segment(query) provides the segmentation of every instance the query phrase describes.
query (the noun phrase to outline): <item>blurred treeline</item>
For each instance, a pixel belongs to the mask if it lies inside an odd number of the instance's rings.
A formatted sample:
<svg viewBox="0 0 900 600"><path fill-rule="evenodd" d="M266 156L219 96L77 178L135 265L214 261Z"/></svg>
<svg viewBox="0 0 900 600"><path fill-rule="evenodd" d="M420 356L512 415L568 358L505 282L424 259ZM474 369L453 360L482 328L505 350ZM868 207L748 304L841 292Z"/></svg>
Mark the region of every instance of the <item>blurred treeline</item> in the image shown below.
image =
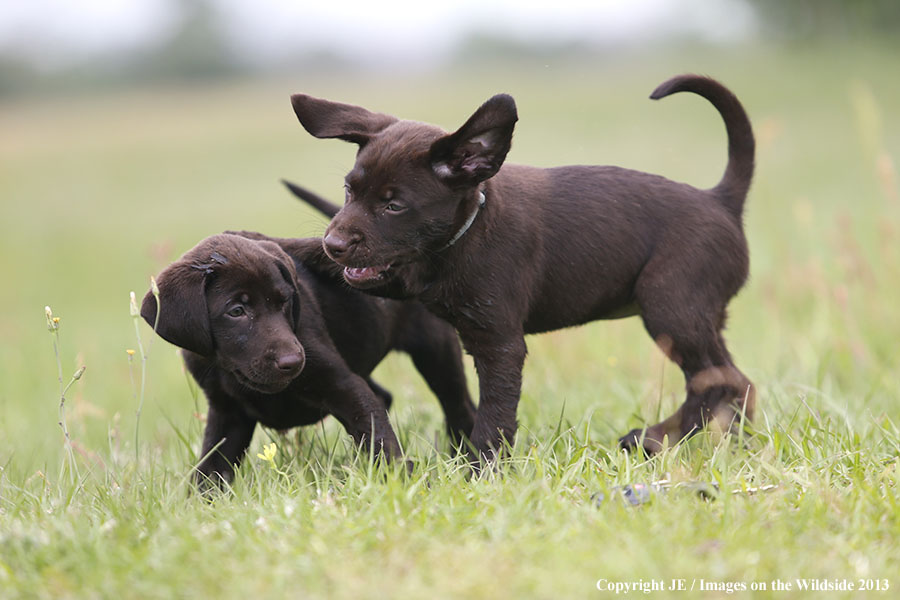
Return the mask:
<svg viewBox="0 0 900 600"><path fill-rule="evenodd" d="M160 82L190 82L232 78L287 71L351 71L362 67L328 50L312 48L266 63L246 59L236 47L214 0L184 0L176 5L180 13L169 33L153 44L136 50L110 52L110 57L96 57L62 67L49 69L38 66L27 53L0 52L0 98L61 90L92 90ZM859 41L888 43L900 47L900 0L742 0L751 7L756 18L752 43L824 44ZM529 41L480 31L463 38L446 62L450 65L464 65L476 57L480 62L546 59L557 61L581 60L611 49L599 40ZM693 43L689 39L661 39L657 43Z"/></svg>
<svg viewBox="0 0 900 600"><path fill-rule="evenodd" d="M794 41L825 42L877 37L896 42L900 30L900 3L896 0L746 0L755 10L760 22L762 35L767 38L777 38Z"/></svg>

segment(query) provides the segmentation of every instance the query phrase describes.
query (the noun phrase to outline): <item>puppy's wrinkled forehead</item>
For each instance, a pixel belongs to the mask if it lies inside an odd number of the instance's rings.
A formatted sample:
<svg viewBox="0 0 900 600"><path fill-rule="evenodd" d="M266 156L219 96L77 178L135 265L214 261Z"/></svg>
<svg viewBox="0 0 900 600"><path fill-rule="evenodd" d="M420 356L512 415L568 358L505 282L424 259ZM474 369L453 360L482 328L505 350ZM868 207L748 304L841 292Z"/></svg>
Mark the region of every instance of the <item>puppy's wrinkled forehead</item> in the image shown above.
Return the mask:
<svg viewBox="0 0 900 600"><path fill-rule="evenodd" d="M361 185L380 185L394 183L402 172L407 177L410 169L430 169L429 155L432 144L447 133L433 125L409 121L398 121L383 130L360 149L354 168L347 177L347 183L352 186Z"/></svg>
<svg viewBox="0 0 900 600"><path fill-rule="evenodd" d="M255 241L229 234L220 234L207 239L192 251L192 267L215 275L214 279L219 285L252 286L264 292L269 292L283 283L273 256L267 252Z"/></svg>

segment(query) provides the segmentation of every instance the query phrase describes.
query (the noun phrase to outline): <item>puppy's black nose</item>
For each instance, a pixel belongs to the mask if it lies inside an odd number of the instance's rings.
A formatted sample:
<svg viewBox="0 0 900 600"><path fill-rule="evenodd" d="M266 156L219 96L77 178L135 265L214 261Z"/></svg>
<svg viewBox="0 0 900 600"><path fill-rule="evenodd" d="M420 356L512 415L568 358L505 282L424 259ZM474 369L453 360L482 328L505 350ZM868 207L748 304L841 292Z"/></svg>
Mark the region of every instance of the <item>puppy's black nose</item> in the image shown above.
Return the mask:
<svg viewBox="0 0 900 600"><path fill-rule="evenodd" d="M303 355L299 353L294 352L292 353L284 354L276 358L275 364L279 370L289 372L298 371L302 368L304 361Z"/></svg>
<svg viewBox="0 0 900 600"><path fill-rule="evenodd" d="M356 242L356 241L342 236L333 232L328 232L323 241L326 252L333 258L338 258L347 253Z"/></svg>

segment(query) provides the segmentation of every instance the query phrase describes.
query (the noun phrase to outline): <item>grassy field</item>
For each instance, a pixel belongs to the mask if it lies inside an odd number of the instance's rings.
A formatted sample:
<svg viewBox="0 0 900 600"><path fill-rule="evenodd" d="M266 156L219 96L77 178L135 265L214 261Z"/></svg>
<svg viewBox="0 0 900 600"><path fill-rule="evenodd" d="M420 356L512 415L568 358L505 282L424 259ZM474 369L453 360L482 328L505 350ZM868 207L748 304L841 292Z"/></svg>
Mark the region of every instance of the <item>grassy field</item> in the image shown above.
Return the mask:
<svg viewBox="0 0 900 600"><path fill-rule="evenodd" d="M900 587L900 352L900 88L898 47L835 47L649 53L568 64L483 65L467 72L350 78L314 76L190 88L132 90L93 96L30 98L0 103L0 598L231 598L608 597L615 584L709 586L719 590L766 586L762 596L794 597L801 578L856 588L825 595L891 597ZM374 374L396 396L391 418L415 466L412 476L370 465L333 421L286 436L260 430L232 491L211 504L189 495L187 480L199 446L205 402L187 380L174 348L158 338L129 314L129 292L145 293L149 277L205 236L233 227L295 237L321 234L325 222L292 200L276 181L287 176L337 199L355 148L341 142L312 140L289 110L288 94L303 91L454 128L493 92L514 94L521 115L509 161L546 166L574 163L619 164L707 187L718 181L725 163L725 136L719 117L707 103L686 94L651 103L647 94L667 76L688 70L717 76L743 100L758 134L758 171L745 213L752 260L751 279L732 304L727 339L737 363L758 386L759 412L752 436L722 438L707 433L649 460L616 451L617 436L682 402L682 375L665 361L634 318L529 338L517 446L496 472L476 478L444 451L439 408L405 356L390 356ZM620 501L615 486L664 480L673 486L638 508ZM72 442L68 451L60 425L60 390L83 365L85 374L66 391L64 421ZM718 484L719 497L705 500L688 489L696 481ZM270 440L279 450L271 464L256 456ZM60 320L55 334L47 332L46 304Z"/></svg>

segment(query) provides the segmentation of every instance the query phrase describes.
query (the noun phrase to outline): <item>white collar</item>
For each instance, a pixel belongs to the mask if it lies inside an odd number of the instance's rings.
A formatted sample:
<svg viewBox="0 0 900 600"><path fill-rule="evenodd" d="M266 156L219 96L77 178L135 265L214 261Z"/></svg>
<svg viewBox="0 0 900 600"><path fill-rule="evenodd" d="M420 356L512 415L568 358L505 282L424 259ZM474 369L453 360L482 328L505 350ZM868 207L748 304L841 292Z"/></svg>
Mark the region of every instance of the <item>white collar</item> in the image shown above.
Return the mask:
<svg viewBox="0 0 900 600"><path fill-rule="evenodd" d="M473 223L479 212L484 206L486 202L486 198L483 191L479 191L479 199L478 203L463 225L444 247L440 250L445 250L453 245L466 233Z"/></svg>

